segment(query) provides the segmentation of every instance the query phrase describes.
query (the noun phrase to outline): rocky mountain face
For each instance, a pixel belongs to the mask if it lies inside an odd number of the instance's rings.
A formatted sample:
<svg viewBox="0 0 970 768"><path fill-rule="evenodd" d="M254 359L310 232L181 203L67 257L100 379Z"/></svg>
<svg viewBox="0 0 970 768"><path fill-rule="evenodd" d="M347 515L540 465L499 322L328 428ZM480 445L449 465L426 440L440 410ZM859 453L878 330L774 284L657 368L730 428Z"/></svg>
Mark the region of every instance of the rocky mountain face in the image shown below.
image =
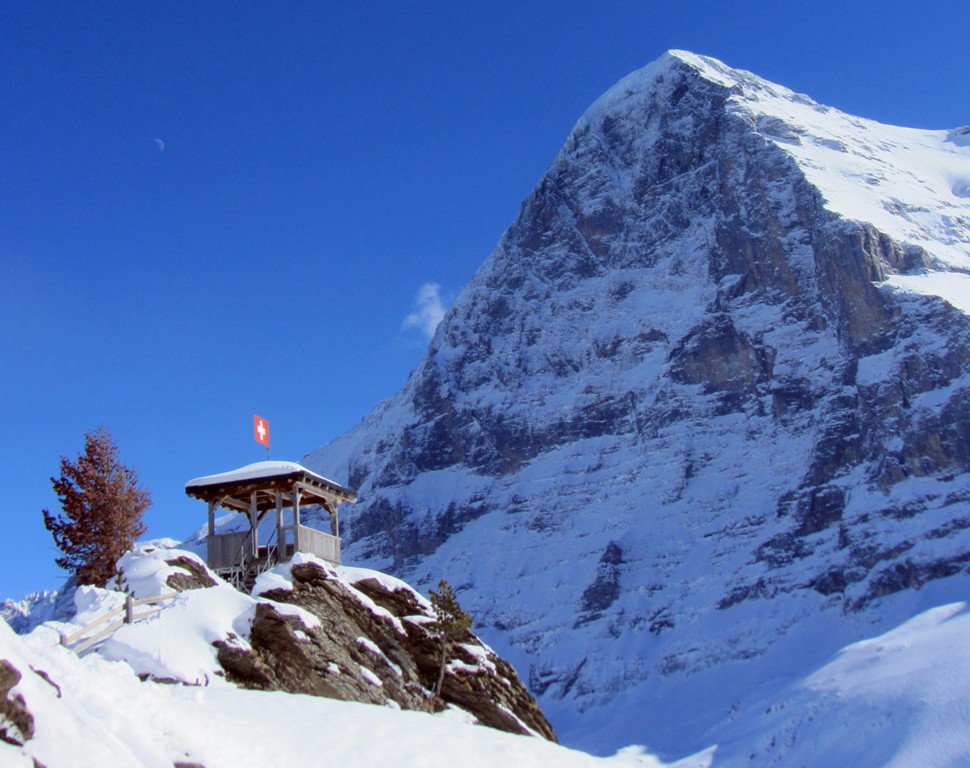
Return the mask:
<svg viewBox="0 0 970 768"><path fill-rule="evenodd" d="M357 487L361 501L344 514L345 560L389 570L421 586L449 578L487 639L521 668L565 742L603 751L638 741L664 753L685 754L707 746L717 726L757 690L914 609L921 587L964 583L970 554L970 130L926 131L889 127L847 115L714 60L674 51L617 84L587 111L501 241L442 321L425 357L399 394L378 406L357 428L304 459L305 465Z"/></svg>

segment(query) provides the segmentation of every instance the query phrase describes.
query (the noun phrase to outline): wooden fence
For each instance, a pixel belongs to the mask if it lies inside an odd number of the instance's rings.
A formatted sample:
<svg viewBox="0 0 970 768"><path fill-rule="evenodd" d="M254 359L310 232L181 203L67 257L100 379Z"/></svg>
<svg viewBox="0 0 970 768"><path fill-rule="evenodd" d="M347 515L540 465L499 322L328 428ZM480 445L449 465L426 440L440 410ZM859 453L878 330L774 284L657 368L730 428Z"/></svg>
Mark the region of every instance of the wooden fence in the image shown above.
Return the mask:
<svg viewBox="0 0 970 768"><path fill-rule="evenodd" d="M284 536L288 541L281 545L273 545L271 536L269 546L261 546L255 556L252 551L252 535L250 531L241 531L207 536L207 565L222 575L227 571L240 568L246 570L255 559L266 567L288 559L294 553L295 547L287 533L293 533L293 526L285 528ZM309 553L336 564L340 564L340 538L307 526L299 525L299 551Z"/></svg>
<svg viewBox="0 0 970 768"><path fill-rule="evenodd" d="M340 539L334 536L315 529L300 525L299 529L300 551L312 554L334 564L340 564L341 560L340 545Z"/></svg>
<svg viewBox="0 0 970 768"><path fill-rule="evenodd" d="M69 634L60 633L60 645L75 651L79 654L111 635L122 626L146 618L159 612L162 608L156 608L136 613L135 608L146 605L150 605L176 597L179 592L172 592L154 597L138 599L134 599L130 594L126 596L125 604L105 614L94 621ZM85 637L89 632L120 616L121 617L102 629L93 636Z"/></svg>

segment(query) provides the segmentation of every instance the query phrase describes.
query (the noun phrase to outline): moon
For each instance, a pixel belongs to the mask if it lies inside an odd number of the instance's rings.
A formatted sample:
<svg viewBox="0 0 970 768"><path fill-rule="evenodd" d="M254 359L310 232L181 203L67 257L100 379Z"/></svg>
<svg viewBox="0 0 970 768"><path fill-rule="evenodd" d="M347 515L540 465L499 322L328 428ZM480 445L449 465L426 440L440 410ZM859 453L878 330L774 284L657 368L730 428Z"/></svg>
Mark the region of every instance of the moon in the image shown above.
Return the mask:
<svg viewBox="0 0 970 768"><path fill-rule="evenodd" d="M159 151L163 151L165 147L165 145L163 141L159 138L154 138L154 142L157 147Z"/></svg>

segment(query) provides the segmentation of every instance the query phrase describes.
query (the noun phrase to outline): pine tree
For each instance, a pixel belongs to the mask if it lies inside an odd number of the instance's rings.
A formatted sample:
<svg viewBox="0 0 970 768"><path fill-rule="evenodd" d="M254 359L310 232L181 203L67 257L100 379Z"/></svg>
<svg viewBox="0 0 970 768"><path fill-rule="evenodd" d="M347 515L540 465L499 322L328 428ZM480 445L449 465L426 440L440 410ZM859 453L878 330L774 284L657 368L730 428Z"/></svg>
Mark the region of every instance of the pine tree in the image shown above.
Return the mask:
<svg viewBox="0 0 970 768"><path fill-rule="evenodd" d="M435 620L427 626L429 631L438 637L440 645L439 670L434 692L436 697L440 697L443 684L448 653L454 641L470 629L472 622L471 616L462 609L452 588L445 580L440 580L438 590L430 590L430 600L436 616Z"/></svg>
<svg viewBox="0 0 970 768"><path fill-rule="evenodd" d="M140 518L151 503L151 494L146 490L139 488L137 472L120 462L117 447L107 429L102 427L85 434L85 450L75 463L62 456L60 478L50 478L63 512L55 517L46 508L43 512L45 526L51 533L63 556L55 559L56 565L73 572L78 584L91 584L103 588L115 575L117 561L147 529Z"/></svg>

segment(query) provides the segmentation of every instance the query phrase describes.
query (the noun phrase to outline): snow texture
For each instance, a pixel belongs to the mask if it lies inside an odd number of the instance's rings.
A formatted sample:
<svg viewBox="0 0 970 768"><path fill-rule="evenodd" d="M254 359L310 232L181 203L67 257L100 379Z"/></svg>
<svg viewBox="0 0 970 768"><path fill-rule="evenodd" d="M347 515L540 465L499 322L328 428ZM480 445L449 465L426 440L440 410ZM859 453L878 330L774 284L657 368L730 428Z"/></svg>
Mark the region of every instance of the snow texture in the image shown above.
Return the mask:
<svg viewBox="0 0 970 768"><path fill-rule="evenodd" d="M227 686L166 685L141 681L131 666L92 655L82 659L57 645L56 634L43 626L27 637L18 637L0 620L0 657L9 661L23 676L11 695L21 695L34 719L36 734L21 747L0 742L0 765L32 767L35 759L49 768L71 768L80 764L140 768L170 768L175 763L192 763L214 768L244 768L271 765L305 765L312 754L329 764L360 766L421 766L448 761L456 754L463 754L463 766L493 766L498 762L525 767L660 766L653 758L624 756L603 760L538 739L511 735L451 718L301 695L242 690ZM326 737L321 739L321 724L325 724ZM197 630L186 625L186 634Z"/></svg>
<svg viewBox="0 0 970 768"><path fill-rule="evenodd" d="M963 602L933 607L877 637L854 643L774 695L732 709L721 728L722 740L678 761L665 763L638 746L625 747L609 758L597 758L538 739L511 735L469 724L466 714L454 710L432 715L300 695L241 690L207 679L196 685L164 685L138 679L138 667L93 654L82 658L59 646L54 628L42 625L26 637L19 637L0 621L0 655L23 675L10 696L21 695L35 723L35 735L22 746L0 743L0 765L27 766L35 759L51 768L75 767L81 754L87 764L118 766L170 766L175 762L204 764L210 768L300 764L325 749L327 762L360 766L420 766L449 761L461 750L463 766L621 766L650 768L730 768L751 765L856 766L860 768L925 765L964 766L970 758L970 738L966 727L970 685L970 617ZM238 607L223 589L197 590L192 599L207 595L206 606L226 615ZM180 627L185 646L204 643L208 630L190 618ZM378 687L382 681L363 666L359 673ZM327 723L326 747L321 747L319 723Z"/></svg>
<svg viewBox="0 0 970 768"><path fill-rule="evenodd" d="M298 463L286 461L263 461L247 465L236 470L202 477L191 480L186 484L186 488L195 488L211 486L216 486L248 480L257 480L305 473L314 478L328 485L337 485L337 484L315 473Z"/></svg>
<svg viewBox="0 0 970 768"><path fill-rule="evenodd" d="M67 768L82 764L120 766L167 766L177 763L199 763L210 768L306 764L308 755L325 754L325 761L360 766L421 765L448 760L460 748L476 752L464 758L464 764L486 766L500 759L517 766L660 766L659 762L639 752L605 760L561 747L541 738L523 738L475 725L473 716L453 709L439 716L403 711L391 700L386 707L334 701L318 697L238 689L224 681L211 644L219 640L245 648L256 603L268 600L250 598L219 581L214 587L186 590L151 617L122 627L97 648L80 656L59 644L60 632L91 620L124 603L124 593L84 587L76 592L77 614L69 622L43 622L26 636L17 636L0 620L0 656L22 675L7 700L20 696L34 721L35 733L21 746L0 741L0 765L32 766L36 760L50 768ZM122 578L145 594L158 595L173 567L170 562L187 556L185 552L147 544L123 557ZM395 588L413 591L402 582L365 569L352 569L347 573L301 553L294 563L276 569L266 583L288 583L293 564L306 563L328 568L328 577L342 580L346 586L365 579L380 579ZM356 642L382 664L390 663L376 644L362 636ZM359 665L359 675L376 689L384 685L371 668ZM278 610L308 616L307 627L319 619L294 606L271 603ZM469 645L465 648L489 662L483 649ZM321 743L320 724L326 722L326 737ZM0 717L0 729L9 724Z"/></svg>

